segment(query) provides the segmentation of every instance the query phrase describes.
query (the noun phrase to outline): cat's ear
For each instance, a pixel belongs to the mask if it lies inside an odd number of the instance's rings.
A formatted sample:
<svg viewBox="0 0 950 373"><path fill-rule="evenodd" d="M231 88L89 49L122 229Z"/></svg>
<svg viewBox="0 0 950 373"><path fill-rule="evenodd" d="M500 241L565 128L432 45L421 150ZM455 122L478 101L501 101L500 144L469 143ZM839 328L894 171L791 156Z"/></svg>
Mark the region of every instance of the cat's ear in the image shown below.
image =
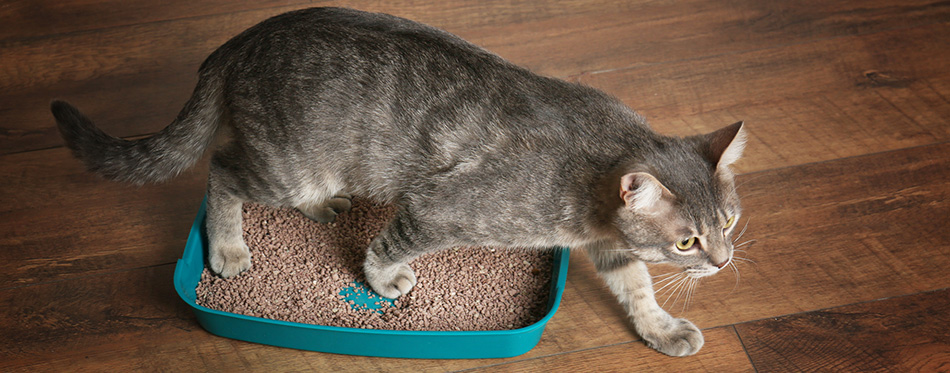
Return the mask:
<svg viewBox="0 0 950 373"><path fill-rule="evenodd" d="M640 212L647 213L654 213L659 211L663 201L673 197L672 193L658 180L650 174L645 172L636 172L624 175L621 179L620 197L624 200L627 207Z"/></svg>
<svg viewBox="0 0 950 373"><path fill-rule="evenodd" d="M745 123L741 121L727 126L704 136L708 146L706 152L707 161L717 165L717 169L724 168L732 164L740 158L745 147L746 141L746 134L743 128Z"/></svg>

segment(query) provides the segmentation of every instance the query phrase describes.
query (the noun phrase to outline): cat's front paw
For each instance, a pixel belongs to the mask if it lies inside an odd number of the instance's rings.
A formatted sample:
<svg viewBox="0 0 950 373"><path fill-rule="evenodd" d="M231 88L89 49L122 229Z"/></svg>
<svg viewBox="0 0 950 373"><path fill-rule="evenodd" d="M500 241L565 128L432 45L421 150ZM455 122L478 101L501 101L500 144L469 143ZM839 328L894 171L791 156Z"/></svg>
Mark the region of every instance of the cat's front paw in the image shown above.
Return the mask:
<svg viewBox="0 0 950 373"><path fill-rule="evenodd" d="M240 246L213 247L209 251L209 264L213 272L217 273L224 278L229 278L237 275L246 270L251 269L251 260L248 248L243 244Z"/></svg>
<svg viewBox="0 0 950 373"><path fill-rule="evenodd" d="M652 331L644 332L642 336L648 345L658 351L667 355L674 356L687 356L692 355L698 352L704 344L704 338L700 330L692 323L685 319L673 319L671 323L667 324L664 328Z"/></svg>
<svg viewBox="0 0 950 373"><path fill-rule="evenodd" d="M393 299L406 294L414 287L417 281L413 271L407 264L398 264L386 267L379 267L368 262L364 266L365 275L370 286L375 292L384 297Z"/></svg>

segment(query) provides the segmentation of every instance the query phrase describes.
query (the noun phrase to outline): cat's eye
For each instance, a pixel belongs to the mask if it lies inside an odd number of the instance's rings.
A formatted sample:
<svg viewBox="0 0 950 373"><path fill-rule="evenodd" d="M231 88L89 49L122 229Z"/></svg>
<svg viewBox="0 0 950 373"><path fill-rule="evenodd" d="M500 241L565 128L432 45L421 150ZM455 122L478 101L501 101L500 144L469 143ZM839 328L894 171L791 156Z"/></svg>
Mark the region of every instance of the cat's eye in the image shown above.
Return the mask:
<svg viewBox="0 0 950 373"><path fill-rule="evenodd" d="M727 229L731 228L735 222L736 218L736 216L730 216L723 228L724 230Z"/></svg>
<svg viewBox="0 0 950 373"><path fill-rule="evenodd" d="M680 250L685 251L691 249L693 245L694 245L696 241L696 237L690 237L690 238L680 241L676 242L675 246Z"/></svg>

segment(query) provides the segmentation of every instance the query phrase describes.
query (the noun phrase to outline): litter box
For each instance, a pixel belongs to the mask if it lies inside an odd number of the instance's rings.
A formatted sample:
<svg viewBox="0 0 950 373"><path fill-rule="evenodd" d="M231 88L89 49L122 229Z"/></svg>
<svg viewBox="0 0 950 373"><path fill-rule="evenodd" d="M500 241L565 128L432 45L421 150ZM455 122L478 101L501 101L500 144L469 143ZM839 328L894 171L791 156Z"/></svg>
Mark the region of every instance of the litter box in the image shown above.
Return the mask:
<svg viewBox="0 0 950 373"><path fill-rule="evenodd" d="M196 303L196 288L205 265L207 246L207 237L204 226L206 202L203 202L191 229L182 258L178 260L175 270L174 281L176 290L180 296L193 310L200 325L212 334L224 337L275 346L314 351L353 355L405 358L449 359L502 358L521 355L536 346L547 323L557 310L563 293L567 273L569 250L565 248L555 249L550 295L545 316L534 324L518 329L491 331L400 331L335 327L273 320L220 311L201 306Z"/></svg>

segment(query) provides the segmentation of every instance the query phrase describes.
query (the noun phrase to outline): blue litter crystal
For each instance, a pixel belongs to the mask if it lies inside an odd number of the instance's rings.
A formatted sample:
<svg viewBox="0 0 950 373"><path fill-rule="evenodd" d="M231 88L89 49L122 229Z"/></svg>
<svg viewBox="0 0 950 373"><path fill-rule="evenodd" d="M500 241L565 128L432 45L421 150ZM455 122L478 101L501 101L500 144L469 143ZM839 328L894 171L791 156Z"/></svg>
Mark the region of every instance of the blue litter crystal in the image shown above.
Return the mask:
<svg viewBox="0 0 950 373"><path fill-rule="evenodd" d="M351 308L359 310L373 310L382 315L384 307L394 307L393 299L383 297L377 294L365 284L355 280L352 285L341 290L338 294L349 304Z"/></svg>

